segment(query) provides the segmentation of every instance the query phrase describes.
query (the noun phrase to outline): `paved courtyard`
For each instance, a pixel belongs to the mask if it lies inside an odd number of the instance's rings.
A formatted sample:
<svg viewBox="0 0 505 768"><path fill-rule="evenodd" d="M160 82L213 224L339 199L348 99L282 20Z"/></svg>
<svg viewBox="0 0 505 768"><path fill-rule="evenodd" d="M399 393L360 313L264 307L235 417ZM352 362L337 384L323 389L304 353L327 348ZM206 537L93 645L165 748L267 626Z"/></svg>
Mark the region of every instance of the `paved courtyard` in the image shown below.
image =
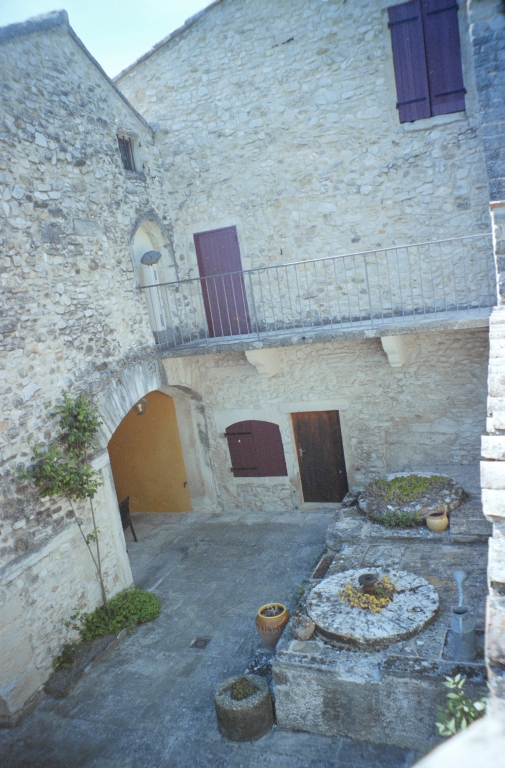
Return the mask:
<svg viewBox="0 0 505 768"><path fill-rule="evenodd" d="M324 548L324 534L335 510L324 509L283 514L243 513L221 515L181 514L138 514L132 516L139 541L135 544L127 531L128 545L136 586L153 590L162 600L162 617L131 634L82 681L66 700L47 699L20 727L0 731L0 765L4 768L275 768L408 768L415 758L411 752L349 740L276 729L255 743L235 744L218 734L212 696L216 685L227 676L243 672L261 643L253 624L257 607L273 599L290 604ZM205 650L189 648L196 636L211 638Z"/></svg>

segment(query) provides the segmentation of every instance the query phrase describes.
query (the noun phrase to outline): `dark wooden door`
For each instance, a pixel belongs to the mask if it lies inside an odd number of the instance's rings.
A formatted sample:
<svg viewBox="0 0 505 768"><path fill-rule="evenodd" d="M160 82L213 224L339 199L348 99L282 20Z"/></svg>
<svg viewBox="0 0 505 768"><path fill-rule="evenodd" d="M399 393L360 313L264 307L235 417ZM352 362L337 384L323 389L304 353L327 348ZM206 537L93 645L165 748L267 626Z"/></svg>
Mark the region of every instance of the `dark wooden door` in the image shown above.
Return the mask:
<svg viewBox="0 0 505 768"><path fill-rule="evenodd" d="M348 490L348 486L339 415L339 411L316 411L312 412L293 413L292 417L303 492L304 502L341 502Z"/></svg>
<svg viewBox="0 0 505 768"><path fill-rule="evenodd" d="M236 227L231 227L193 234L202 286L203 299L210 337L217 337L251 333L251 328L245 286Z"/></svg>

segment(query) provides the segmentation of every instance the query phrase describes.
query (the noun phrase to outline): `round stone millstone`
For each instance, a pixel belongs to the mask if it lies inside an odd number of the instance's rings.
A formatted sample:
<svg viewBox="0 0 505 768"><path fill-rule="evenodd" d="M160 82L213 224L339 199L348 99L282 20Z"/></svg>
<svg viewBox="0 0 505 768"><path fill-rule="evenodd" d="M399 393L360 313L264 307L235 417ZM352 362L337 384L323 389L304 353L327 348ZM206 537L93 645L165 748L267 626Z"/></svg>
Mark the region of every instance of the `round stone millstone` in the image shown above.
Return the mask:
<svg viewBox="0 0 505 768"><path fill-rule="evenodd" d="M340 599L340 593L348 582L359 588L358 577L369 572L369 569L352 569L326 578L312 589L307 600L307 613L316 625L316 634L329 643L339 646L345 644L365 650L377 649L410 637L419 633L435 616L439 603L438 593L426 580L409 572L398 570L378 570L379 576L387 575L397 589L391 602L379 612L375 613L358 607L352 607Z"/></svg>

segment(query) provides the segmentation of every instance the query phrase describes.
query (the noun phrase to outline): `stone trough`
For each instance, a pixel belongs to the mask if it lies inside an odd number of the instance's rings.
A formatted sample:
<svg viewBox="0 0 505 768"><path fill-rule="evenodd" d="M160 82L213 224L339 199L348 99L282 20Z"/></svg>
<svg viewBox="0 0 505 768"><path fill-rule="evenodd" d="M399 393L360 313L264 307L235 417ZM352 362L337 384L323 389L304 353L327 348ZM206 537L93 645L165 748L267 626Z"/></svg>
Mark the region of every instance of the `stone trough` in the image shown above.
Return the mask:
<svg viewBox="0 0 505 768"><path fill-rule="evenodd" d="M307 640L296 639L288 625L278 645L272 667L275 693L277 723L282 728L328 735L335 735L423 751L437 741L436 704L445 705L447 689L443 685L446 676L465 674L467 695L477 698L486 687L483 654L470 663L448 659L446 638L451 619L451 605L457 604L457 589L451 574L459 568L469 573L465 588L466 601L472 606L478 632L483 630L486 587L486 569L488 525L482 516L478 499L471 499L450 513L450 528L440 534L431 533L426 526L407 529L389 528L367 520L356 508L338 510L327 534L328 554L333 560L324 578L312 584L298 609L316 623L315 635ZM338 594L347 583L370 571L388 575L399 589L389 606L377 614L344 604Z"/></svg>

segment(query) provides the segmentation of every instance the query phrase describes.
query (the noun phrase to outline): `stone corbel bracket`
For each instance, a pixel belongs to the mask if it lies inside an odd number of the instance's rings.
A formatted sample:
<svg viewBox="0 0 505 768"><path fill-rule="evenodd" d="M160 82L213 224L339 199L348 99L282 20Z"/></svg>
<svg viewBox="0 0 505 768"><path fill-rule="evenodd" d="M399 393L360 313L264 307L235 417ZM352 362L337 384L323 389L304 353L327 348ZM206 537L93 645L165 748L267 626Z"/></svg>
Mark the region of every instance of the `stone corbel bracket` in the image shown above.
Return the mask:
<svg viewBox="0 0 505 768"><path fill-rule="evenodd" d="M255 367L260 374L264 374L270 377L274 376L280 372L281 367L279 353L279 349L261 349L257 350L250 350L244 351L248 362Z"/></svg>
<svg viewBox="0 0 505 768"><path fill-rule="evenodd" d="M388 358L391 367L396 368L402 367L407 361L407 345L404 335L395 335L393 336L385 336L381 337L382 346Z"/></svg>

